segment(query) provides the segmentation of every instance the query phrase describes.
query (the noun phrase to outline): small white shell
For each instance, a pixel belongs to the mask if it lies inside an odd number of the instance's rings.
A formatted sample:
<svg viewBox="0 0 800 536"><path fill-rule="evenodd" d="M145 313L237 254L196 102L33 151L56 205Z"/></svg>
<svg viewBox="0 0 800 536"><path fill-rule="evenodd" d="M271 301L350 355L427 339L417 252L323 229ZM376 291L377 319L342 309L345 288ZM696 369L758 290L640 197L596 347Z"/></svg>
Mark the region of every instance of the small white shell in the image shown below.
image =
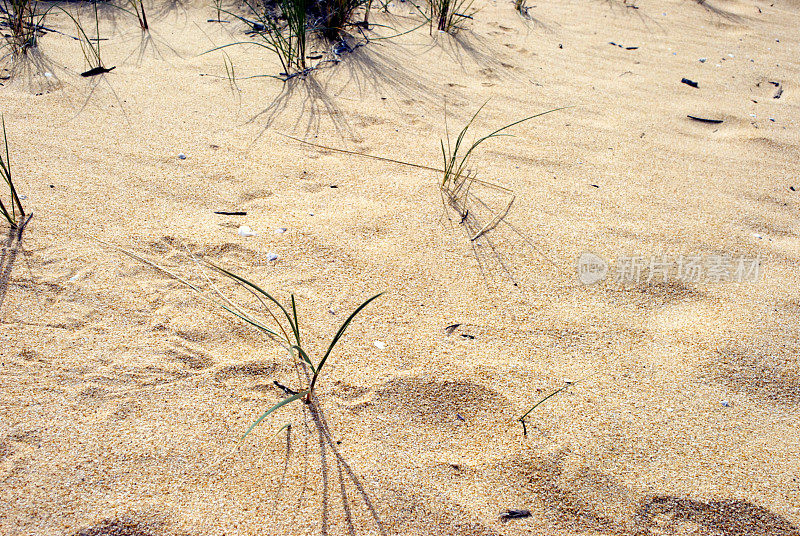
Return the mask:
<svg viewBox="0 0 800 536"><path fill-rule="evenodd" d="M238 232L239 236L246 237L252 237L257 235L257 233L253 231L250 227L246 225L243 225L238 228Z"/></svg>
<svg viewBox="0 0 800 536"><path fill-rule="evenodd" d="M180 153L176 156L181 160L185 160L187 157L184 153Z"/></svg>
<svg viewBox="0 0 800 536"><path fill-rule="evenodd" d="M276 228L274 232L276 234L282 234L286 232L288 230L285 228Z"/></svg>
<svg viewBox="0 0 800 536"><path fill-rule="evenodd" d="M379 349L386 349L387 345L385 342L380 341L376 340L375 342L374 340L374 346Z"/></svg>
<svg viewBox="0 0 800 536"><path fill-rule="evenodd" d="M268 253L267 256L267 260L270 261L275 261L279 259L279 257L277 254L273 253Z"/></svg>

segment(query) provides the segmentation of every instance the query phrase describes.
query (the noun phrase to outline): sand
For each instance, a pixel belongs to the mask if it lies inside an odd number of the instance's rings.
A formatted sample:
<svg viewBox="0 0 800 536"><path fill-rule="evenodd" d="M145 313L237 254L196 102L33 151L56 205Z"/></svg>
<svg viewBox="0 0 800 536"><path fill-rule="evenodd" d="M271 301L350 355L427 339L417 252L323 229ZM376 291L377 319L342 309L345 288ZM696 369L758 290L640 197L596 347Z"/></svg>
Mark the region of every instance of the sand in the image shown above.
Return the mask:
<svg viewBox="0 0 800 536"><path fill-rule="evenodd" d="M86 79L78 42L51 32L40 40L41 64L0 89L18 187L34 216L18 243L5 228L0 293L0 535L257 535L342 534L463 535L779 535L800 534L800 307L799 234L800 3L796 1L671 0L535 2L524 21L510 3L478 0L479 11L455 37L421 29L390 40L374 40L306 79L246 78L278 71L275 59L257 47L226 48L238 78L233 88L216 47L242 39L243 25L208 23L214 9L200 4L151 5L152 41L143 41L135 19L119 11L103 14L106 76ZM127 248L207 288L195 255L247 276L283 299L295 293L307 345L318 354L350 311L374 293L387 292L356 318L320 377L317 410L297 403L273 414L240 444L239 438L256 418L286 395L273 381L300 390L303 379L281 347L173 279L97 240ZM488 141L469 164L480 179L506 186L517 196L504 221L477 241L442 202L435 172L313 148L280 136L437 167L446 118L452 136L488 101L472 128L476 136L537 112L571 106L513 127L514 137ZM614 281L585 286L576 277L576 258L590 251L611 263L632 256L761 258L761 272L754 282ZM389 36L419 24L407 3L373 15L376 36ZM472 191L490 205L478 217L503 209L508 197L477 183ZM529 414L525 436L518 417L568 381L573 383ZM47 24L69 33L67 18L54 12ZM530 517L502 520L507 509L528 509ZM719 125L692 121L686 115L723 120ZM219 216L213 211L247 211L247 216ZM242 224L258 235L238 236Z"/></svg>

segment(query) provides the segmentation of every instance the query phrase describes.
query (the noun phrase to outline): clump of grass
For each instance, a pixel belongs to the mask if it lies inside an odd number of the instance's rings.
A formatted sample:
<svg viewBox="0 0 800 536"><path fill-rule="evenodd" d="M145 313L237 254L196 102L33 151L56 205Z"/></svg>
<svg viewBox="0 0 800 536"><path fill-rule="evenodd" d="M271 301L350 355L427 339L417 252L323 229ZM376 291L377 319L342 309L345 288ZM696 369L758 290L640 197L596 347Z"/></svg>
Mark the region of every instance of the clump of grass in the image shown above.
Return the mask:
<svg viewBox="0 0 800 536"><path fill-rule="evenodd" d="M356 9L365 5L365 14L363 26L367 24L371 0L363 1L365 0L324 0L319 3L319 8L321 12L321 20L319 30L324 37L332 41L338 41L342 39L346 32L346 27L350 22Z"/></svg>
<svg viewBox="0 0 800 536"><path fill-rule="evenodd" d="M508 213L515 198L511 190L499 185L477 179L467 168L467 164L476 148L489 139L510 135L503 132L512 127L529 120L563 108L553 109L524 118L506 125L476 140L464 152L466 135L478 115L489 101L486 102L475 113L460 132L453 145L451 144L447 121L445 116L446 140L440 140L443 162L442 178L440 184L440 189L445 203L455 209L463 223L469 214L467 200L470 196L470 190L473 184L477 183L508 195L509 199L505 209L497 213L494 218L476 232L472 240L476 239L496 225L498 221Z"/></svg>
<svg viewBox="0 0 800 536"><path fill-rule="evenodd" d="M41 32L42 24L46 13L37 13L38 4L36 0L0 0L0 29L8 47L10 47L12 56L17 57L24 54L30 49L37 46L37 41Z"/></svg>
<svg viewBox="0 0 800 536"><path fill-rule="evenodd" d="M272 413L283 406L299 400L307 404L313 404L315 390L322 371L336 346L355 317L368 305L384 293L379 293L366 300L353 311L341 325L330 341L324 354L318 359L314 360L312 354L303 343L295 296L290 294L289 302L285 305L254 283L228 270L206 261L207 266L233 281L255 297L264 309L266 316L261 318L251 313L228 298L205 276L215 295L214 302L225 310L258 329L285 349L298 364L306 367L309 372L307 386L299 392L280 386L290 395L264 412L248 429L242 437L246 437L256 426ZM113 247L139 261L149 265L185 285L203 297L208 298L208 293L201 288L167 269L131 251L95 238L100 243Z"/></svg>
<svg viewBox="0 0 800 536"><path fill-rule="evenodd" d="M10 202L8 208L0 198L0 212L7 221L12 229L21 229L25 221L26 215L15 187L12 178L12 171L10 159L9 147L4 118L0 115L0 122L2 126L5 155L0 152L0 172L10 192Z"/></svg>
<svg viewBox="0 0 800 536"><path fill-rule="evenodd" d="M252 27L251 33L258 37L258 41L243 41L231 43L212 49L208 53L231 46L253 44L267 49L276 55L280 61L282 70L280 77L284 80L307 73L306 54L307 48L308 26L307 14L309 7L309 0L280 0L280 9L276 10L264 4L259 4L250 0L243 1L254 20L223 10L217 5L218 13L222 11L246 23Z"/></svg>
<svg viewBox="0 0 800 536"><path fill-rule="evenodd" d="M430 23L432 32L434 22L436 25L436 29L443 32L451 33L455 33L463 27L464 20L472 18L476 10L472 8L473 0L430 0Z"/></svg>
<svg viewBox="0 0 800 536"><path fill-rule="evenodd" d="M322 371L337 344L354 318L370 303L382 295L380 293L366 300L353 311L341 325L331 340L324 354L315 361L302 342L301 331L295 297L292 293L288 304L284 305L266 291L250 281L230 271L212 264L209 265L244 288L259 300L269 317L269 321L257 318L232 302L223 297L224 301L222 307L229 312L258 329L287 349L291 356L310 370L310 378L306 388L293 394L269 409L252 424L243 437L250 433L263 419L282 406L301 399L308 404L312 402L315 389Z"/></svg>

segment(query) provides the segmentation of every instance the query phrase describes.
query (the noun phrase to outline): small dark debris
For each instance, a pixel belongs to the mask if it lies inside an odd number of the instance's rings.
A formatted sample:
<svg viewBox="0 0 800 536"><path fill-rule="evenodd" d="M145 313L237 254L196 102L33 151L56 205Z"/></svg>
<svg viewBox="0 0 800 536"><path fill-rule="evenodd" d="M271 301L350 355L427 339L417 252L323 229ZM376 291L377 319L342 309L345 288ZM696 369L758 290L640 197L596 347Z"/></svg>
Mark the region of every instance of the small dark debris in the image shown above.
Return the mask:
<svg viewBox="0 0 800 536"><path fill-rule="evenodd" d="M559 44L559 49L563 49L563 44Z"/></svg>
<svg viewBox="0 0 800 536"><path fill-rule="evenodd" d="M309 58L307 59L316 60L320 59L323 57L322 54L317 54L319 55L306 56Z"/></svg>
<svg viewBox="0 0 800 536"><path fill-rule="evenodd" d="M444 329L448 335L450 335L461 325L460 323L456 323L456 324L449 325L446 327Z"/></svg>
<svg viewBox="0 0 800 536"><path fill-rule="evenodd" d="M531 516L531 512L529 510L521 509L509 509L504 512L500 514L500 518L503 522L513 519L526 518Z"/></svg>
<svg viewBox="0 0 800 536"><path fill-rule="evenodd" d="M476 337L470 334L464 333L460 335L463 338L472 340L476 339L474 338Z"/></svg>
<svg viewBox="0 0 800 536"><path fill-rule="evenodd" d="M687 117L693 120L700 122L711 124L719 124L723 122L723 120L712 119L702 118L690 115L687 115Z"/></svg>
<svg viewBox="0 0 800 536"><path fill-rule="evenodd" d="M265 25L261 23L255 22L252 25L252 30L255 32L264 32L266 29Z"/></svg>
<svg viewBox="0 0 800 536"><path fill-rule="evenodd" d="M456 413L456 418L461 421L464 422L467 420L462 416L460 414Z"/></svg>
<svg viewBox="0 0 800 536"><path fill-rule="evenodd" d="M595 184L590 184L590 186L597 188L599 188L599 185Z"/></svg>
<svg viewBox="0 0 800 536"><path fill-rule="evenodd" d="M779 86L776 92L773 97L774 99L778 99L782 96L783 90L783 88Z"/></svg>
<svg viewBox="0 0 800 536"><path fill-rule="evenodd" d="M794 186L790 186L789 189L792 191L796 191L795 187Z"/></svg>
<svg viewBox="0 0 800 536"><path fill-rule="evenodd" d="M697 88L699 87L697 82L691 80L687 78L682 78L681 82L692 87Z"/></svg>
<svg viewBox="0 0 800 536"><path fill-rule="evenodd" d="M116 67L107 68L100 66L98 66L82 73L81 74L82 77L89 77L107 73L115 69Z"/></svg>
<svg viewBox="0 0 800 536"><path fill-rule="evenodd" d="M610 45L616 46L620 48L622 48L626 50L636 50L640 47L636 46L625 46L618 44L614 42L609 42Z"/></svg>
<svg viewBox="0 0 800 536"><path fill-rule="evenodd" d="M338 188L338 185L330 185L330 189L331 188L335 189Z"/></svg>
<svg viewBox="0 0 800 536"><path fill-rule="evenodd" d="M48 186L51 188L51 189L56 187L52 184Z"/></svg>
<svg viewBox="0 0 800 536"><path fill-rule="evenodd" d="M298 392L284 385L283 385L276 380L273 380L273 384L280 389L289 396L293 396L298 394Z"/></svg>
<svg viewBox="0 0 800 536"><path fill-rule="evenodd" d="M236 216L246 216L248 212L242 211L214 211L214 213L219 215Z"/></svg>

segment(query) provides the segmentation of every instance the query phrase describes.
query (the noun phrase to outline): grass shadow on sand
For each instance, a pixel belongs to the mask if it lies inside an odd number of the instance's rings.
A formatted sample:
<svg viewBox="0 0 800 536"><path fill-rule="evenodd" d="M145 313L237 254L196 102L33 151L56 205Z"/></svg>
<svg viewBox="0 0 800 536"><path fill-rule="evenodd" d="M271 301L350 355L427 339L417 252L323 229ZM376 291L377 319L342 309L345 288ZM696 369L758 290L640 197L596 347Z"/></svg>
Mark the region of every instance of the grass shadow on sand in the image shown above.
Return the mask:
<svg viewBox="0 0 800 536"><path fill-rule="evenodd" d="M282 86L280 92L265 109L249 119L246 124L259 122L263 125L258 134L254 136L250 144L251 148L286 110L291 110L290 102L295 99L302 100L302 106L294 121L306 136L319 133L322 123L322 119L326 117L330 119L336 132L341 135L349 129L345 119L336 105L332 96L327 90L316 78L313 72L305 77L297 77L287 80Z"/></svg>
<svg viewBox="0 0 800 536"><path fill-rule="evenodd" d="M324 536L340 532L354 535L363 531L369 534L387 534L383 524L373 503L362 482L340 451L339 444L333 437L324 412L316 395L312 395L310 402L301 404L302 423L285 425L277 434L285 433L284 459L278 486L275 492L272 512L275 517L281 514L279 506L282 502L295 450L295 441L301 448L302 474L299 493L292 496L294 500L291 508L299 511L304 510L305 494L308 489L317 491L313 500L318 500L319 506L318 533ZM307 383L311 380L310 372L299 364L294 367L298 382ZM310 442L318 446L318 465L312 469L308 458L312 457ZM309 481L309 471L316 477L320 488L315 490L313 483ZM276 382L288 397L292 391ZM344 522L342 527L335 526L334 517ZM301 431L295 440L296 429ZM284 503L284 510L290 507ZM358 508L361 503L364 509Z"/></svg>
<svg viewBox="0 0 800 536"><path fill-rule="evenodd" d="M330 512L330 502L332 494L330 478L330 468L328 464L328 451L333 456L332 460L335 464L336 475L338 482L338 492L347 527L348 534L357 534L353 513L353 507L356 506L357 497L359 496L381 536L387 534L370 498L360 480L337 448L336 442L332 439L324 413L315 399L308 407L308 411L316 428L319 446L321 472L323 484L323 494L321 518L321 534L325 536L329 534ZM348 495L347 486L348 480L355 489L356 499L351 499Z"/></svg>
<svg viewBox="0 0 800 536"><path fill-rule="evenodd" d="M22 245L22 237L25 226L28 222L27 218L18 229L9 229L4 243L0 252L0 311L1 311L10 282L15 262L20 252L24 252Z"/></svg>

